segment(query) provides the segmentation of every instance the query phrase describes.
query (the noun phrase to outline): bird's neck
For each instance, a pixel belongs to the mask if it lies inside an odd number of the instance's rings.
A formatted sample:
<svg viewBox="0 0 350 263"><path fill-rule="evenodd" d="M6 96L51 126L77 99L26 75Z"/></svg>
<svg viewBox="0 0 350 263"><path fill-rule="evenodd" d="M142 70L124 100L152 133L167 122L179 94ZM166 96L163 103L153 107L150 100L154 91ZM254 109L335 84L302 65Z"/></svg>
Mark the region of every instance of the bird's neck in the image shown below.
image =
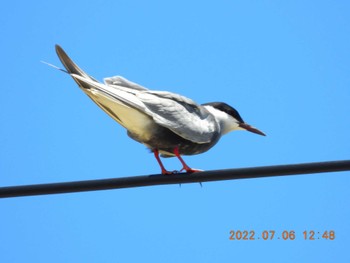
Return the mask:
<svg viewBox="0 0 350 263"><path fill-rule="evenodd" d="M240 130L240 128L238 122L231 116L224 112L213 107L209 105L205 105L207 106L204 106L214 117L218 124L220 128L220 133L223 135L228 133L234 130Z"/></svg>

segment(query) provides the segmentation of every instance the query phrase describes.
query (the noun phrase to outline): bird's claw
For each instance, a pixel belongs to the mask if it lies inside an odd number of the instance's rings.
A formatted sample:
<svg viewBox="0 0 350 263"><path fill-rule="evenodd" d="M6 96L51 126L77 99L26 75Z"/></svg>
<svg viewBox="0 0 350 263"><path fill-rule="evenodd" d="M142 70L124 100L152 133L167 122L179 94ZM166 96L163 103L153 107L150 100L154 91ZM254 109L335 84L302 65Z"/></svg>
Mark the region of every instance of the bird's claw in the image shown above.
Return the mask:
<svg viewBox="0 0 350 263"><path fill-rule="evenodd" d="M183 168L179 171L186 171L187 173L191 173L200 172L204 171L204 170L189 168L190 167L186 168L185 167Z"/></svg>
<svg viewBox="0 0 350 263"><path fill-rule="evenodd" d="M180 173L180 171L176 170L171 171L163 170L162 173L164 175L172 175Z"/></svg>

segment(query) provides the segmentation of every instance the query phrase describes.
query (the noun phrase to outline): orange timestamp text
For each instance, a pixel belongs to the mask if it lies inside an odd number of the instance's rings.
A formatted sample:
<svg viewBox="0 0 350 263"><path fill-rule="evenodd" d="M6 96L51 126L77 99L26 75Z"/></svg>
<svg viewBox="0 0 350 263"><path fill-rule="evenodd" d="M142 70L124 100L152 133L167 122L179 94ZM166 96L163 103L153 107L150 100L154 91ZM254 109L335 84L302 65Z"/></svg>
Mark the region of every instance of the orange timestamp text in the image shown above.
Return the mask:
<svg viewBox="0 0 350 263"><path fill-rule="evenodd" d="M326 230L322 231L308 230L297 232L293 230L285 230L281 231L269 230L258 231L252 230L231 230L229 233L229 240L247 241L252 240L294 240L298 239L309 240L335 240L335 230Z"/></svg>

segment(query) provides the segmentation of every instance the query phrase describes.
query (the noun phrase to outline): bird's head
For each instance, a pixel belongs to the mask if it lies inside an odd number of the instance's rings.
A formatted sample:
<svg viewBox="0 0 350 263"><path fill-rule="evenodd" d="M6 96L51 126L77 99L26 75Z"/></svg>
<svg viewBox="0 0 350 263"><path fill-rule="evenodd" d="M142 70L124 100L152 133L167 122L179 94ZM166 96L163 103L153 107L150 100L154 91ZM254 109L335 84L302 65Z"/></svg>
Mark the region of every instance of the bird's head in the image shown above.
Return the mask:
<svg viewBox="0 0 350 263"><path fill-rule="evenodd" d="M238 130L244 130L264 136L267 136L263 132L252 126L244 122L237 110L225 103L221 102L213 102L209 103L201 104L212 114L213 114L217 121L218 121L221 128L221 134L225 134L231 131Z"/></svg>

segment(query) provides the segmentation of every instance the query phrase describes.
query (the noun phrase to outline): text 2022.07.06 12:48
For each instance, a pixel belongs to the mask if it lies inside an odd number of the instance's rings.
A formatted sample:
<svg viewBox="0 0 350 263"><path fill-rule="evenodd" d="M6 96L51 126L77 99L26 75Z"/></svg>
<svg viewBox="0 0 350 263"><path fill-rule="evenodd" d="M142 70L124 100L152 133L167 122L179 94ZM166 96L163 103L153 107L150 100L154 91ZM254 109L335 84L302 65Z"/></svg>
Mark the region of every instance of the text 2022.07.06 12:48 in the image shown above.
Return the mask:
<svg viewBox="0 0 350 263"><path fill-rule="evenodd" d="M308 240L335 240L335 231L333 230L316 231L312 230L306 230L298 232L291 230L278 231L272 230L255 231L253 230L231 230L230 233L229 240L287 240L295 240L299 239Z"/></svg>

